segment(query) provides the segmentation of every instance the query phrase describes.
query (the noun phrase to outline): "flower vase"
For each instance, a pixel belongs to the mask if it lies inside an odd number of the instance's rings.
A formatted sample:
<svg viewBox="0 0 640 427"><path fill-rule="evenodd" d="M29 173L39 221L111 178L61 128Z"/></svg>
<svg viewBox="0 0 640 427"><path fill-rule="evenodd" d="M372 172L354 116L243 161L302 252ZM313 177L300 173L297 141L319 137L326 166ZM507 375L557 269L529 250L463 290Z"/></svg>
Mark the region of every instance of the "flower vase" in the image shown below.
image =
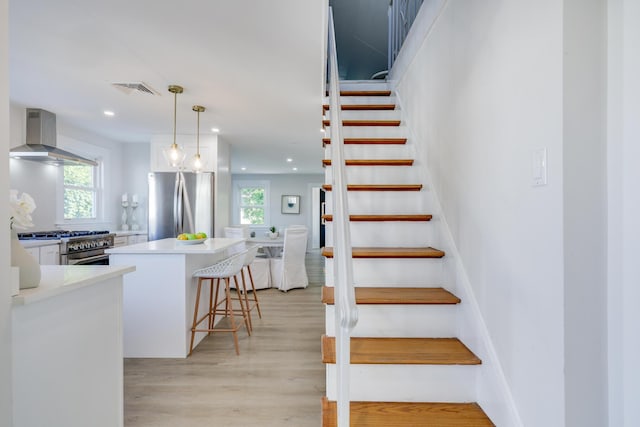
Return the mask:
<svg viewBox="0 0 640 427"><path fill-rule="evenodd" d="M40 266L38 262L32 255L28 253L20 242L15 231L16 230L11 230L11 265L19 268L19 289L25 289L34 288L38 286L40 282L41 276Z"/></svg>

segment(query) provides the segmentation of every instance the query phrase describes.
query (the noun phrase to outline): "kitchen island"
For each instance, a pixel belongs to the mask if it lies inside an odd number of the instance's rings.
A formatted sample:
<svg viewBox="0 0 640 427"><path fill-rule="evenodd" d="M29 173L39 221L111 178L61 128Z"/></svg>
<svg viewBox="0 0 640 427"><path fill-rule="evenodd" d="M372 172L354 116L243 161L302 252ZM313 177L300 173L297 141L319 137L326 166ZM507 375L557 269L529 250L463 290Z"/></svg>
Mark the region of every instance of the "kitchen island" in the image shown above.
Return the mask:
<svg viewBox="0 0 640 427"><path fill-rule="evenodd" d="M123 425L123 370L122 347L122 276L135 270L133 266L41 266L41 281L38 287L22 290L12 298L13 405L14 427L44 426L51 427L118 427Z"/></svg>
<svg viewBox="0 0 640 427"><path fill-rule="evenodd" d="M199 244L190 244L170 238L109 249L110 265L135 265L136 272L128 275L124 278L123 303L124 357L133 358L186 358L189 351L189 345L196 295L197 281L192 278L192 273L197 269L211 265L227 256L227 250L232 246L244 242L243 238L210 238ZM197 333L195 342L196 346L204 337L206 333ZM207 309L206 304L201 304L199 315L204 315ZM210 297L207 289L201 297L203 301Z"/></svg>

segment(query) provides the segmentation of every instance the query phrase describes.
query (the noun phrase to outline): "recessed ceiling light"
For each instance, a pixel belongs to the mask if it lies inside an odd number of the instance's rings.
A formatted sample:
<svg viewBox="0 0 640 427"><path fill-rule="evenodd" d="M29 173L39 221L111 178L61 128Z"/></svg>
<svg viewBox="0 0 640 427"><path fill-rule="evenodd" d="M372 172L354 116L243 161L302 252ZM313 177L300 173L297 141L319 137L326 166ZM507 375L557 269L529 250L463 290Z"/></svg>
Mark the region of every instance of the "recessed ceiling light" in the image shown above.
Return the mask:
<svg viewBox="0 0 640 427"><path fill-rule="evenodd" d="M215 133L219 133L221 131L217 128L211 128L211 132Z"/></svg>
<svg viewBox="0 0 640 427"><path fill-rule="evenodd" d="M291 162L294 160L291 158L287 158L286 160L287 162Z"/></svg>
<svg viewBox="0 0 640 427"><path fill-rule="evenodd" d="M112 111L108 110L104 110L104 112L103 112L105 116L111 117L115 115L116 114Z"/></svg>
<svg viewBox="0 0 640 427"><path fill-rule="evenodd" d="M291 168L294 170L292 171L296 171L299 169L296 167Z"/></svg>
<svg viewBox="0 0 640 427"><path fill-rule="evenodd" d="M241 170L244 171L246 170L246 167L241 167Z"/></svg>

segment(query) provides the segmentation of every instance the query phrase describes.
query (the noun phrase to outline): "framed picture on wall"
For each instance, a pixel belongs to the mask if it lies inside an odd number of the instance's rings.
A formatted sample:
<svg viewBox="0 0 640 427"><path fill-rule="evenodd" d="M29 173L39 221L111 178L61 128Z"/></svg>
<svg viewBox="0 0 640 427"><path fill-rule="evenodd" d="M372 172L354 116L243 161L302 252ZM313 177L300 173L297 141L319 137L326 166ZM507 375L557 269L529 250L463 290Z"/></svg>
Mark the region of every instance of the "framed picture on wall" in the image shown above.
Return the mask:
<svg viewBox="0 0 640 427"><path fill-rule="evenodd" d="M300 214L300 195L283 195L281 202L281 214Z"/></svg>

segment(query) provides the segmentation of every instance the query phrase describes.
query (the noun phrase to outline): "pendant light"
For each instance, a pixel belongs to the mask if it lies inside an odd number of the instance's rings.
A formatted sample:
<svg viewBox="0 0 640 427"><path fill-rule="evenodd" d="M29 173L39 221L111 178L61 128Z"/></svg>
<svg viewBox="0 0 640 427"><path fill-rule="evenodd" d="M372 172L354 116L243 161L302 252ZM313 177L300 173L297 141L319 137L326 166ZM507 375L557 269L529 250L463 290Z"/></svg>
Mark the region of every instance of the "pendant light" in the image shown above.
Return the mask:
<svg viewBox="0 0 640 427"><path fill-rule="evenodd" d="M176 85L170 85L168 88L169 92L174 93L174 111L173 134L173 144L169 147L163 150L163 154L166 160L171 167L177 168L181 168L185 157L185 153L183 149L176 142L176 128L177 106L177 94L183 93L183 87Z"/></svg>
<svg viewBox="0 0 640 427"><path fill-rule="evenodd" d="M205 111L205 107L197 105L194 105L191 109L197 113L197 134L196 143L197 141L196 149L197 147L196 153L192 158L190 162L190 166L192 171L196 173L202 172L205 162L201 158L199 150L199 145L200 113Z"/></svg>

